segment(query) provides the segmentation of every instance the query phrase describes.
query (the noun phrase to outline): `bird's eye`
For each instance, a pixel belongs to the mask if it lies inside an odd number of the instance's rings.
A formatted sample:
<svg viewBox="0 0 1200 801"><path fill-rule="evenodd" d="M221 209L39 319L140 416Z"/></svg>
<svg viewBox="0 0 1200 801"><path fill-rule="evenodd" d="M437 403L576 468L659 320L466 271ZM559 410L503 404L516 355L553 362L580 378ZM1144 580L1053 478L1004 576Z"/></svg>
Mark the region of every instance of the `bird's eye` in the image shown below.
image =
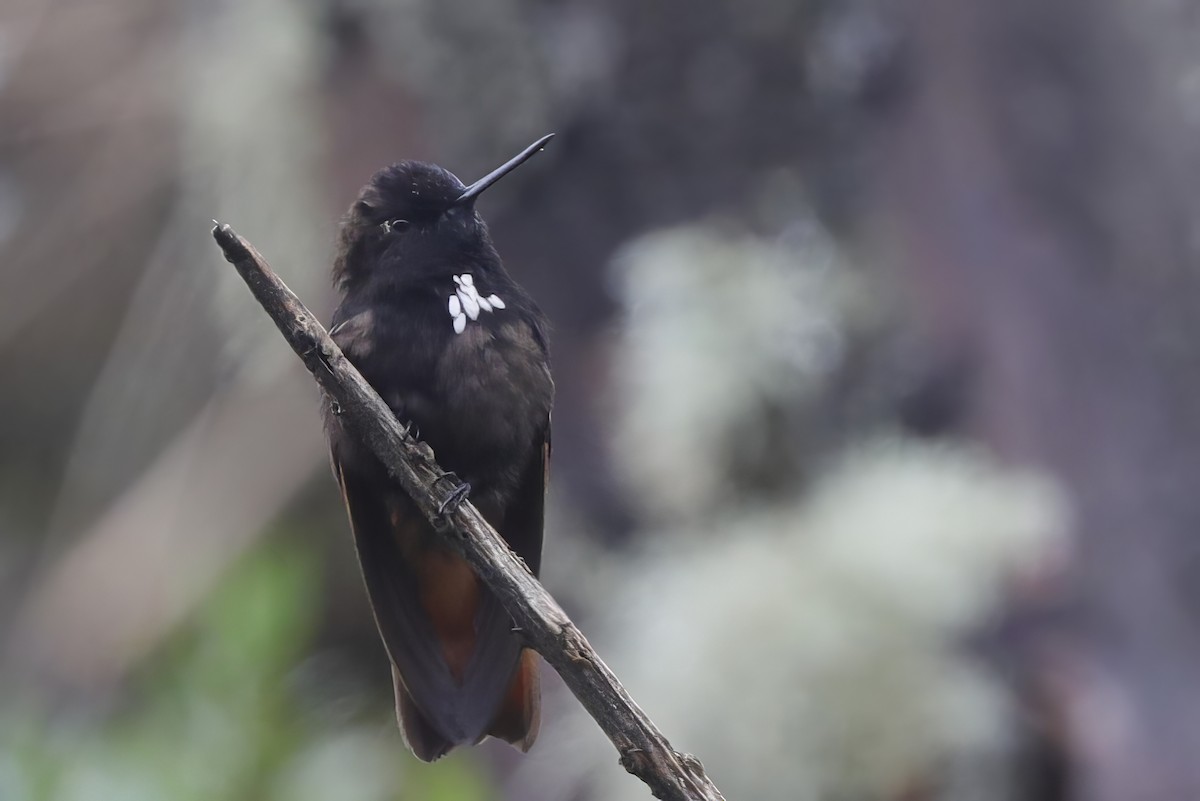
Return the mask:
<svg viewBox="0 0 1200 801"><path fill-rule="evenodd" d="M394 220L385 221L381 226L385 233L391 233L400 232L404 230L410 225L409 221L402 219L392 219Z"/></svg>

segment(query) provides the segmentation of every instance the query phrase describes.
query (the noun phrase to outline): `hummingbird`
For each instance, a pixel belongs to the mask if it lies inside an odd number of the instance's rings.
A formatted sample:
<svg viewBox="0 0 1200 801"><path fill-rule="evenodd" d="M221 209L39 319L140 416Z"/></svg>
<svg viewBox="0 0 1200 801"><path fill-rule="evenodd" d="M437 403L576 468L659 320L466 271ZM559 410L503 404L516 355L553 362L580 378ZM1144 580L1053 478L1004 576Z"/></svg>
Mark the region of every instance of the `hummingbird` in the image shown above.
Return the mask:
<svg viewBox="0 0 1200 801"><path fill-rule="evenodd" d="M364 186L342 220L332 274L340 299L331 321L331 337L411 433L431 447L438 463L462 482L456 500L467 497L537 577L540 570L554 390L549 361L548 321L531 297L506 271L475 204L482 193L546 146L551 133L469 187L442 166L404 160L379 170ZM426 517L325 398L323 411L333 470L343 496L370 605L391 665L398 722L408 748L421 760L434 761L456 747L495 737L527 751L541 726L538 663L534 652L526 648L509 615L462 557L443 544Z"/></svg>

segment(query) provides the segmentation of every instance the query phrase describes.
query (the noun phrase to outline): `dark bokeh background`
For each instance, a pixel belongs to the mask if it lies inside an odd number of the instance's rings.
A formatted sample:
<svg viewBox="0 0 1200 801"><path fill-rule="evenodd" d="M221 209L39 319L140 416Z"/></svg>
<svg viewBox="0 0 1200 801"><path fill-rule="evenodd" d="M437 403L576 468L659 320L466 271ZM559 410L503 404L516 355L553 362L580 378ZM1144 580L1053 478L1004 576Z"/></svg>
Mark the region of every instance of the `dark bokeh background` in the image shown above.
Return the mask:
<svg viewBox="0 0 1200 801"><path fill-rule="evenodd" d="M549 1L330 0L6 0L0 4L0 753L0 799L615 799L647 795L549 672L543 739L527 758L494 743L424 767L407 757L390 720L390 686L323 451L314 386L209 239L213 216L250 238L313 309L331 309L328 268L337 218L375 168L404 157L434 160L470 181L548 130L559 134L547 151L493 190L481 206L508 266L551 316L558 400L545 580L676 746L699 755L729 799L969 799L1147 801L1200 797L1200 660L1196 571L1200 497L1197 175L1200 90L1196 3L1061 0Z"/></svg>

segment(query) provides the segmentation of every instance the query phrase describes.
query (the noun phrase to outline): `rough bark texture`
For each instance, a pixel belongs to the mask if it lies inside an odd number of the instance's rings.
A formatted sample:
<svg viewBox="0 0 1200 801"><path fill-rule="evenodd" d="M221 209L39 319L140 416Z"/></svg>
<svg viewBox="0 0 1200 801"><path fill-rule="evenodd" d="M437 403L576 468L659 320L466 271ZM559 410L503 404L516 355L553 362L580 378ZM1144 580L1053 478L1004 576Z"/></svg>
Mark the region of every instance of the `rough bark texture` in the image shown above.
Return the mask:
<svg viewBox="0 0 1200 801"><path fill-rule="evenodd" d="M695 757L677 752L633 700L567 615L469 501L444 514L438 513L458 483L435 463L431 449L409 436L388 407L339 350L317 319L271 270L259 253L228 226L218 224L212 233L228 261L232 263L298 355L350 423L452 547L463 555L512 616L530 647L541 653L617 747L622 766L647 784L655 796L666 801L716 801L723 798Z"/></svg>

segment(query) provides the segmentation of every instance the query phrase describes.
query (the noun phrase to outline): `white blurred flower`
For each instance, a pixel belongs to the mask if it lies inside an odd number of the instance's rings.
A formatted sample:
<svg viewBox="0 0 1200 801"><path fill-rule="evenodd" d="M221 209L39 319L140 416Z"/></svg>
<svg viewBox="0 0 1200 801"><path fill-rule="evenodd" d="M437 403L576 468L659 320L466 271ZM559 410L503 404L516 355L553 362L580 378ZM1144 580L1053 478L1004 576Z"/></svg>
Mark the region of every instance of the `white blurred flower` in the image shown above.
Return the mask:
<svg viewBox="0 0 1200 801"><path fill-rule="evenodd" d="M731 499L731 461L751 447L765 448L763 418L773 410L790 410L810 399L842 358L846 311L858 289L848 270L835 269L837 257L828 239L814 230L793 248L752 238L730 239L699 227L678 229L646 236L625 247L616 257L617 293L625 301L626 317L618 340L614 394L618 401L614 447L618 467L650 514L662 517L701 516Z"/></svg>
<svg viewBox="0 0 1200 801"><path fill-rule="evenodd" d="M956 650L957 642L996 611L1005 583L1056 546L1066 526L1065 509L1059 494L1041 478L1004 469L972 450L901 441L882 441L852 450L805 497L783 507L741 511L707 520L707 534L656 539L670 548L626 564L627 585L608 596L627 600L620 608L608 606L592 639L634 696L678 748L699 755L716 784L731 798L777 799L894 798L955 758L995 762L1006 750L1011 720L1005 697L984 668ZM589 719L577 718L570 734L545 744L526 770L544 783L547 771L558 777L545 797L563 797L590 785L598 801L630 797L639 788L613 765L612 751ZM976 798L1008 798L998 784Z"/></svg>
<svg viewBox="0 0 1200 801"><path fill-rule="evenodd" d="M397 767L403 763L395 741L364 730L339 732L317 742L298 754L287 768L282 771L270 797L288 801L322 801L333 798L343 801L386 801L395 797L397 781L401 772Z"/></svg>

